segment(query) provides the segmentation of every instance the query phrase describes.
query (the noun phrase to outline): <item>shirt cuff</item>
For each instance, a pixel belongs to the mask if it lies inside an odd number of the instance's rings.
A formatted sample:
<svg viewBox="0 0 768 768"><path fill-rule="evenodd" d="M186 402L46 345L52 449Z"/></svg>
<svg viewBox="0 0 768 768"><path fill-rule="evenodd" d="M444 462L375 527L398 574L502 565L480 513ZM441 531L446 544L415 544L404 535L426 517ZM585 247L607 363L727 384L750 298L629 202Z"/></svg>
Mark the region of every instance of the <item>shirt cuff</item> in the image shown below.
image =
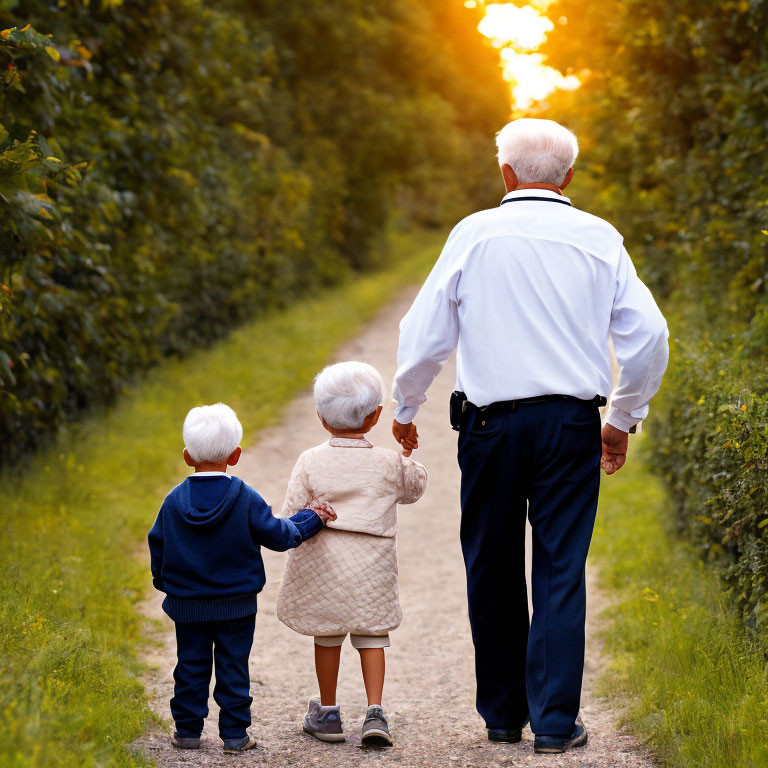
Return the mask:
<svg viewBox="0 0 768 768"><path fill-rule="evenodd" d="M404 425L412 422L418 412L418 406L398 406L395 410L394 418L399 423Z"/></svg>
<svg viewBox="0 0 768 768"><path fill-rule="evenodd" d="M315 511L310 509L301 509L289 519L297 529L301 539L298 543L312 537L323 528L323 521Z"/></svg>
<svg viewBox="0 0 768 768"><path fill-rule="evenodd" d="M631 427L639 423L642 419L634 417L629 413L611 405L606 419L606 423L624 432L629 432Z"/></svg>

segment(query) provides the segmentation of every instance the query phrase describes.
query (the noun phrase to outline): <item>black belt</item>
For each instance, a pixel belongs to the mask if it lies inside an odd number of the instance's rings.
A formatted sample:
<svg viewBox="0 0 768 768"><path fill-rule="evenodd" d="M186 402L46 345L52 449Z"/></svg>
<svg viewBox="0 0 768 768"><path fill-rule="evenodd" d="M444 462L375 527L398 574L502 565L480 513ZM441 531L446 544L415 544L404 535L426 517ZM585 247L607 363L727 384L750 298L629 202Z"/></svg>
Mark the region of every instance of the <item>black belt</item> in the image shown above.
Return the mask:
<svg viewBox="0 0 768 768"><path fill-rule="evenodd" d="M587 404L591 404L601 408L607 404L607 398L603 396L597 395L590 400L586 400L567 395L545 395L514 400L495 402L485 406L477 406L467 400L462 403L462 413L471 408L483 413L501 411L514 412L518 406L532 404L564 400L569 400Z"/></svg>

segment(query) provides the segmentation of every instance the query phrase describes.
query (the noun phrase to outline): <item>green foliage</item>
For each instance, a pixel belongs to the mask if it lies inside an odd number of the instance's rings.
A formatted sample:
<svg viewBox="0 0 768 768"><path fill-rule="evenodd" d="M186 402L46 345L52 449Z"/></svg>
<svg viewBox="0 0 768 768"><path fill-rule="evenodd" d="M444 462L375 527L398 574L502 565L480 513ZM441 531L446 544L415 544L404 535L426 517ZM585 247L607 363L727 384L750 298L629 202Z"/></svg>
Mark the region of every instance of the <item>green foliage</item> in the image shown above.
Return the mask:
<svg viewBox="0 0 768 768"><path fill-rule="evenodd" d="M549 52L556 65L590 69L581 88L554 108L580 133L584 146L582 169L601 190L593 203L621 226L648 281L675 305L684 304L689 319L702 327L745 331L766 301L768 282L768 212L764 192L768 177L768 158L763 148L768 105L763 95L768 75L768 7L763 3L731 2L714 4L701 0L646 1L618 0L584 6L574 0L560 0L550 14L564 14L569 21L551 35Z"/></svg>
<svg viewBox="0 0 768 768"><path fill-rule="evenodd" d="M390 246L392 253L409 253L408 259L396 259L394 269L355 280L285 310L273 312L236 330L211 348L160 365L106 413L93 413L59 441L36 454L27 465L0 474L0 507L3 511L0 569L0 644L0 765L16 768L79 768L95 766L144 766L146 761L124 747L140 735L150 716L137 675L136 651L144 640L135 603L144 596L148 564L136 551L146 552L145 537L165 493L188 472L181 458L181 424L191 405L224 400L236 409L245 429L245 445L253 440L257 430L279 420L282 406L311 382L339 344L358 330L407 281L421 280L438 255L440 238L431 235L396 239Z"/></svg>
<svg viewBox="0 0 768 768"><path fill-rule="evenodd" d="M611 0L601 4L561 0L549 10L553 18L568 18L549 38L548 51L555 65L585 70L583 88L552 101L550 114L574 128L583 144L575 188L580 184L582 205L612 221L623 233L640 271L669 315L671 334L682 341L673 345L671 366L660 395L652 403L655 467L666 482L674 500L677 525L721 572L751 622L768 629L768 526L761 525L766 515L766 453L768 449L766 355L768 346L768 163L765 142L768 108L765 92L768 81L768 3L745 1L710 3L703 0Z"/></svg>
<svg viewBox="0 0 768 768"><path fill-rule="evenodd" d="M291 2L236 0L66 1L33 0L0 5L0 78L3 88L0 139L0 356L0 463L15 459L89 404L110 401L124 384L167 355L182 354L270 308L283 307L357 269L380 266L384 230L392 219L436 225L484 205L494 198L492 133L508 115L507 98L495 51L473 31L477 13L464 8L460 0Z"/></svg>
<svg viewBox="0 0 768 768"><path fill-rule="evenodd" d="M747 623L764 633L768 628L768 442L768 371L754 371L730 354L712 344L688 345L677 341L672 348L672 363L665 388L656 407L664 415L653 420L653 432L656 446L651 465L667 483L675 504L677 525L692 541L708 561L717 566L730 588L727 594L732 603L741 607Z"/></svg>
<svg viewBox="0 0 768 768"><path fill-rule="evenodd" d="M768 684L762 645L744 627L732 605L723 599L718 576L673 533L668 493L635 450L622 470L603 484L592 553L598 558L600 581L617 599L608 612L611 622L604 636L613 662L601 684L604 694L623 698L628 707L624 720L641 741L649 746L661 765L675 768L759 768L768 765Z"/></svg>

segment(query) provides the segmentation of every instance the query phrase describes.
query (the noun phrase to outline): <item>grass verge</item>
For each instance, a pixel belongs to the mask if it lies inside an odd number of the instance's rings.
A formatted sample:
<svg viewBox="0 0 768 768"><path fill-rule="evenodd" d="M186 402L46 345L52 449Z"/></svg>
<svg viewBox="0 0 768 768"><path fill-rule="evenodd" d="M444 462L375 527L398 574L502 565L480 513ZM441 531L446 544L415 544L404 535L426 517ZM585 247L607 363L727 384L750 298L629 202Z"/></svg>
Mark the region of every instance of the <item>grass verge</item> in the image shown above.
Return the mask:
<svg viewBox="0 0 768 768"><path fill-rule="evenodd" d="M92 415L24 465L0 476L1 527L0 602L0 765L9 768L86 768L92 766L144 766L147 762L123 746L138 737L150 718L142 688L136 679L138 664L134 649L142 642L140 621L134 605L144 595L149 579L133 555L153 522L159 503L180 471L181 423L190 406L222 400L234 406L244 426L246 445L257 430L278 420L283 405L304 388L341 342L352 336L404 284L421 279L437 257L440 236L422 233L395 237L390 246L394 267L356 280L244 326L214 346L180 360L171 360L153 371L110 410Z"/></svg>
<svg viewBox="0 0 768 768"><path fill-rule="evenodd" d="M606 647L613 662L603 681L603 692L620 698L628 705L624 722L659 758L661 765L677 768L760 768L768 765L768 680L763 648L742 624L724 598L716 574L672 531L670 502L659 480L646 468L641 445L621 472L603 483L593 551L600 565L601 584L616 596L606 636Z"/></svg>

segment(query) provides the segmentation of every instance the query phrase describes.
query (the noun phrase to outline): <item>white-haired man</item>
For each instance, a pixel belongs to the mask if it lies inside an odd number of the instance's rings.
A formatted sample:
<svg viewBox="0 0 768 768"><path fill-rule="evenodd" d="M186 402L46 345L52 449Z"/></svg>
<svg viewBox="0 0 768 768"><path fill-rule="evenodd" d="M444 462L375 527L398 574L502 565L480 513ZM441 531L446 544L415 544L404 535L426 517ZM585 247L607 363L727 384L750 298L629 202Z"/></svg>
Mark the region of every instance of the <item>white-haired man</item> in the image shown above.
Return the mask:
<svg viewBox="0 0 768 768"><path fill-rule="evenodd" d="M418 433L412 422L430 384L457 345L457 389L452 400L452 424L459 430L458 455L461 472L461 540L467 573L469 613L476 653L477 705L493 741L516 742L530 717L537 752L558 752L587 743L587 732L578 716L583 671L585 604L584 569L597 507L600 464L608 475L623 467L629 432L647 414L649 401L658 389L668 360L667 326L649 291L639 279L618 232L607 222L574 208L562 191L571 181L578 148L574 134L551 120L522 119L511 122L497 135L498 158L507 192L499 208L476 213L459 223L402 324L393 395L398 405L392 431L407 453L418 446ZM533 529L532 617L529 631L524 548L526 511ZM604 405L612 386L610 339L621 370L602 434L598 406Z"/></svg>

